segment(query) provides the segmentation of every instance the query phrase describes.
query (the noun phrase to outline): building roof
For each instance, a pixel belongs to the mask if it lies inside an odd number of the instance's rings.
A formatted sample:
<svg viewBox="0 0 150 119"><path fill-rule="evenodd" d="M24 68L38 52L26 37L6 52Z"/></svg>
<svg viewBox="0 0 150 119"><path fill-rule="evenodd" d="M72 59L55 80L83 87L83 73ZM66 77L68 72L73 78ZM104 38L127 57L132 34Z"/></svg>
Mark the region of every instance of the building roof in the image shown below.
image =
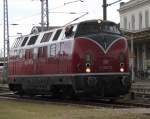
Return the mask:
<svg viewBox="0 0 150 119"><path fill-rule="evenodd" d="M117 11L122 12L127 11L131 9L134 9L135 7L139 7L148 3L150 3L150 0L131 0L128 2L124 2L120 3L120 9Z"/></svg>
<svg viewBox="0 0 150 119"><path fill-rule="evenodd" d="M150 28L146 28L148 29L145 29L141 31L134 31L136 32L130 31L122 31L127 39L131 39L131 37L134 41L139 42L149 42L150 40L149 41L150 37L150 34L149 36L150 30Z"/></svg>

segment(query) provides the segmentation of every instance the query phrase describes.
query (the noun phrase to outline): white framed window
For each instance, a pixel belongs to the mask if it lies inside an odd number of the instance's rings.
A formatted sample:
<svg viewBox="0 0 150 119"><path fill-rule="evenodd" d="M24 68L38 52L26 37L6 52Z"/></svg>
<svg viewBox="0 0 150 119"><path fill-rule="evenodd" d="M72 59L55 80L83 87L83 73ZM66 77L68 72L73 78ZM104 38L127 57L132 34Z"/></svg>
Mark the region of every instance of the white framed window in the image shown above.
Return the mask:
<svg viewBox="0 0 150 119"><path fill-rule="evenodd" d="M147 9L145 12L145 28L148 28L149 26L149 11Z"/></svg>
<svg viewBox="0 0 150 119"><path fill-rule="evenodd" d="M131 18L132 26L132 30L135 30L135 16L133 14Z"/></svg>
<svg viewBox="0 0 150 119"><path fill-rule="evenodd" d="M127 29L127 17L124 17L124 21L123 19L124 25L124 29Z"/></svg>
<svg viewBox="0 0 150 119"><path fill-rule="evenodd" d="M142 26L143 18L142 13L139 13L139 30L143 29L142 28Z"/></svg>

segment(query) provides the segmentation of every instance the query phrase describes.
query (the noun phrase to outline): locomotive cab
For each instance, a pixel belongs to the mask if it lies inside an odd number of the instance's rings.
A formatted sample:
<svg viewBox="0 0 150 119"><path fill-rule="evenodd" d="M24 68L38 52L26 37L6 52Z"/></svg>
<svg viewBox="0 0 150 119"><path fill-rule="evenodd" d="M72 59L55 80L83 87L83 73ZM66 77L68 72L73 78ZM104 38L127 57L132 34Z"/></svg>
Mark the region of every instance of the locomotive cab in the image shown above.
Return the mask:
<svg viewBox="0 0 150 119"><path fill-rule="evenodd" d="M81 80L80 81L78 80L77 84L83 86L79 86L79 89L84 87L84 91L85 90L93 91L91 93L95 92L102 96L111 97L116 96L127 93L130 87L129 71L128 62L128 50L127 41L122 35L118 27L118 25L113 22L96 20L95 21L83 22L79 24L78 25L77 30L75 35L74 52L74 58L73 58L75 63L74 66L75 72L80 73L83 75L77 78L83 79L84 85L85 86L81 85L83 84Z"/></svg>
<svg viewBox="0 0 150 119"><path fill-rule="evenodd" d="M103 22L98 20L97 21L85 22L79 24L76 31L75 38L77 42L77 40L79 41L84 40L84 42L90 42L94 45L88 47L88 43L87 44L87 46L85 46L86 43L82 44L84 45L84 47L80 47L80 51L83 52L85 61L84 60L86 68L88 69L87 72L98 72L98 70L101 72L112 72L110 71L119 72L125 72L125 69L128 73L128 61L127 50L128 52L127 46L127 42L126 40L122 35L118 27L118 25L112 22L104 21ZM87 67L95 66L90 62L94 63L94 60L98 59L101 60L97 62L102 63L98 65L110 65L110 68L109 66L104 67L104 66L98 69L94 67L93 70L92 70ZM115 67L114 71L112 66L111 66L114 61ZM96 54L95 53L99 50L101 50L101 52ZM89 48L93 47L93 51L95 50L93 53L91 49ZM95 49L98 47L100 48L96 50ZM81 54L80 52L79 56ZM115 66L117 65L118 67ZM119 45L120 43L120 47Z"/></svg>

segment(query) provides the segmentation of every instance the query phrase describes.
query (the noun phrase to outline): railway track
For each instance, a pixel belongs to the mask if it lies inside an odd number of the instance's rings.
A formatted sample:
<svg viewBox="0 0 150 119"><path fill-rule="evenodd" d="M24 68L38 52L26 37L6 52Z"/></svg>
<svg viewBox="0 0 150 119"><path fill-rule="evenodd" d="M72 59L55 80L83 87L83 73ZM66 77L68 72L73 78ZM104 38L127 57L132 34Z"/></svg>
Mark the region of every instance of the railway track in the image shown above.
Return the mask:
<svg viewBox="0 0 150 119"><path fill-rule="evenodd" d="M9 89L7 84L0 84L0 93L7 92L9 92Z"/></svg>
<svg viewBox="0 0 150 119"><path fill-rule="evenodd" d="M95 100L87 98L78 99L74 100L70 99L63 99L53 98L50 96L44 96L46 97L38 96L33 97L27 96L25 96L21 97L12 93L13 92L9 92L5 93L0 93L0 99L12 100L27 101L38 101L39 103L42 102L50 103L54 104L65 105L73 105L78 106L93 107L97 107L114 108L135 108L139 107L146 108L150 108L150 102L149 104L140 102L141 103L134 101L120 101L112 102L104 100L96 99Z"/></svg>

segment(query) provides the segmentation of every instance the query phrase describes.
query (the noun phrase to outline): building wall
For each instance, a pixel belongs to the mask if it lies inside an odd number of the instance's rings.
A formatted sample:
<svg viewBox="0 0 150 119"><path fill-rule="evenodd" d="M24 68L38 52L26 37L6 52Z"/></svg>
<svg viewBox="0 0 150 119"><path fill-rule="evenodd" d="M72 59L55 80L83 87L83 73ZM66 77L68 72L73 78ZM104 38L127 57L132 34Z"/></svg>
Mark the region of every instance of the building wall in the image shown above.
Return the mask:
<svg viewBox="0 0 150 119"><path fill-rule="evenodd" d="M129 2L125 3L121 3L120 5L120 9L118 10L120 14L120 28L125 31L127 31L131 33L138 33L142 32L146 30L150 30L150 0L130 0ZM130 67L134 67L134 72L135 74L140 71L143 72L149 72L149 76L148 76L150 79L150 38L146 38L144 41L144 39L140 39L138 38L139 41L138 42L135 38L133 41L132 46L131 44L132 38L129 38L129 53ZM131 53L131 49L134 49L133 54ZM134 15L134 19L133 17ZM141 17L143 18L140 18Z"/></svg>
<svg viewBox="0 0 150 119"><path fill-rule="evenodd" d="M140 2L137 2L141 0L131 0L130 2L126 3L123 5L121 5L119 10L120 14L120 25L121 29L129 30L134 31L135 29L135 31L145 29L145 28L150 27L150 0L149 1L145 0L142 0L143 2L146 1L145 3L142 3L138 5L134 5ZM139 17L140 13L142 16L142 24L141 29L139 27L140 22ZM135 16L135 28L132 27L133 22L132 20L132 16ZM146 27L146 21L145 23L146 18L145 20L146 16L147 18L148 25ZM125 28L125 25L125 17L127 20L127 24ZM147 11L149 13L144 13Z"/></svg>

